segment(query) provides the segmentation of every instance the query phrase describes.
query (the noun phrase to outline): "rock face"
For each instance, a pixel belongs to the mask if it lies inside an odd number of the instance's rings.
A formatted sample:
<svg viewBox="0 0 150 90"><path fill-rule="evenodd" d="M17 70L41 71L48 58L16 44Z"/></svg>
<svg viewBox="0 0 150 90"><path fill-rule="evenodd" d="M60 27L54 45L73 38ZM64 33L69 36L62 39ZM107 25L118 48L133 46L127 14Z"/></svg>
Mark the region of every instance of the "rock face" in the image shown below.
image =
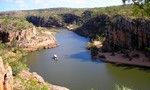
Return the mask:
<svg viewBox="0 0 150 90"><path fill-rule="evenodd" d="M48 84L49 88L48 86L49 90L69 90L69 89L64 87L53 85L51 85L45 82L43 78L35 72L32 73L27 71L22 71L19 75L27 80L30 80L32 78L36 79L38 81L39 85L44 85ZM22 89L18 87L19 86L21 85L15 85L16 89L17 87L19 88L17 89ZM17 83L16 82L16 84L17 84ZM20 84L21 84L21 83L20 82Z"/></svg>
<svg viewBox="0 0 150 90"><path fill-rule="evenodd" d="M6 64L7 65L4 65L1 57L0 58L0 90L13 90L13 80L12 71L11 67Z"/></svg>
<svg viewBox="0 0 150 90"><path fill-rule="evenodd" d="M28 21L37 26L46 27L65 27L65 29L68 25L72 25L71 24L80 26L82 24L87 21L87 18L88 20L91 16L93 12L88 10L84 10L86 11L83 11L81 15L78 15L74 13L70 13L58 14L51 16L53 15L49 16L44 16L46 17L42 16L36 16L32 15L27 17L27 21Z"/></svg>
<svg viewBox="0 0 150 90"><path fill-rule="evenodd" d="M120 50L121 48L126 49L130 49L134 50L132 49L142 50L146 47L150 47L150 20L146 20L136 19L135 20L128 18L120 16L116 16L118 17L114 17L109 28L105 30L106 42L103 44L107 43L111 46L113 46L112 50Z"/></svg>
<svg viewBox="0 0 150 90"><path fill-rule="evenodd" d="M69 13L65 14L61 14L56 17L60 17L58 18L51 16L47 17L37 16L31 16L27 17L27 20L33 24L37 26L46 27L65 27L69 24L72 24L76 22L79 18L79 16Z"/></svg>
<svg viewBox="0 0 150 90"><path fill-rule="evenodd" d="M63 23L62 24L62 20L59 20L54 17L49 16L46 20L45 17L37 16L30 16L26 18L28 19L27 20L37 26L48 27L54 27L54 26L58 27L62 27Z"/></svg>
<svg viewBox="0 0 150 90"><path fill-rule="evenodd" d="M94 36L97 34L103 36L104 36L105 30L109 27L106 27L110 25L109 24L110 20L108 15L103 14L99 16L89 20L89 21L85 23L80 27L75 30L75 32L83 36L92 38Z"/></svg>
<svg viewBox="0 0 150 90"><path fill-rule="evenodd" d="M34 26L33 28L25 29L26 30L14 31L15 32L10 31L6 31L0 30L0 40L4 43L15 45L19 45L17 46L21 47L26 50L30 51L34 51L40 48L51 48L57 46L55 37L53 36L52 32L44 30L42 29L44 28L37 28L41 30L39 31L37 31Z"/></svg>
<svg viewBox="0 0 150 90"><path fill-rule="evenodd" d="M48 31L41 31L41 34L39 34L33 37L32 39L28 40L24 40L19 42L19 46L23 48L28 51L34 51L38 49L45 48L52 48L57 46L55 37L53 36L52 32Z"/></svg>
<svg viewBox="0 0 150 90"><path fill-rule="evenodd" d="M74 31L78 33L78 34L83 35L87 37L93 38L96 34L102 37L105 37L106 39L104 43L103 44L103 50L106 51L117 51L121 49L133 49L142 50L146 47L150 47L150 20L135 19L131 19L126 17L120 16L119 15L117 16L112 17L103 14L103 15L98 16L90 20L82 26Z"/></svg>
<svg viewBox="0 0 150 90"><path fill-rule="evenodd" d="M36 32L35 27L27 29L18 31L11 32L13 31L8 31L0 30L0 41L1 39L3 43L9 43L13 42L14 38L15 39L18 41L25 40L29 40L36 35Z"/></svg>

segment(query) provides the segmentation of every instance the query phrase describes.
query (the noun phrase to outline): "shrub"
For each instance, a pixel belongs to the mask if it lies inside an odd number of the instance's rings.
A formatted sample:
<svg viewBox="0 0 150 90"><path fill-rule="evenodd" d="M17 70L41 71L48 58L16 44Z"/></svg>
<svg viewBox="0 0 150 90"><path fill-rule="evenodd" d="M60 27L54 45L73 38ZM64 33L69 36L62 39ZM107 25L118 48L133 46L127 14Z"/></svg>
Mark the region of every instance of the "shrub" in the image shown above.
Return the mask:
<svg viewBox="0 0 150 90"><path fill-rule="evenodd" d="M150 47L146 47L144 48L145 50L146 51L150 52Z"/></svg>
<svg viewBox="0 0 150 90"><path fill-rule="evenodd" d="M5 46L4 44L0 42L0 50L2 50L6 47Z"/></svg>
<svg viewBox="0 0 150 90"><path fill-rule="evenodd" d="M97 50L99 49L95 46L91 48L91 54L92 56L96 56L97 55L99 50Z"/></svg>
<svg viewBox="0 0 150 90"><path fill-rule="evenodd" d="M26 88L26 90L49 90L47 85L39 85L39 84L37 80L33 78L30 79L30 80L24 83L24 84Z"/></svg>
<svg viewBox="0 0 150 90"><path fill-rule="evenodd" d="M23 79L25 78L20 77L22 83L25 89L26 90L49 90L48 85L47 84L43 85L40 85L36 79L32 78L28 79L30 80Z"/></svg>
<svg viewBox="0 0 150 90"><path fill-rule="evenodd" d="M45 83L44 86L42 83L42 85L38 83L38 81L34 78L27 79L23 77L19 76L21 75L16 75L18 76L14 77L14 83L21 82L20 85L16 86L13 87L14 90L49 90L49 84Z"/></svg>
<svg viewBox="0 0 150 90"><path fill-rule="evenodd" d="M90 42L88 42L86 47L89 51L93 46L94 45Z"/></svg>
<svg viewBox="0 0 150 90"><path fill-rule="evenodd" d="M15 76L23 70L28 70L27 66L26 65L26 64L21 63L23 62L18 61L14 61L9 63L12 68L13 74L13 76Z"/></svg>
<svg viewBox="0 0 150 90"><path fill-rule="evenodd" d="M33 27L33 25L25 20L25 18L13 18L5 17L1 17L0 20L1 28L6 31L14 31L21 30Z"/></svg>

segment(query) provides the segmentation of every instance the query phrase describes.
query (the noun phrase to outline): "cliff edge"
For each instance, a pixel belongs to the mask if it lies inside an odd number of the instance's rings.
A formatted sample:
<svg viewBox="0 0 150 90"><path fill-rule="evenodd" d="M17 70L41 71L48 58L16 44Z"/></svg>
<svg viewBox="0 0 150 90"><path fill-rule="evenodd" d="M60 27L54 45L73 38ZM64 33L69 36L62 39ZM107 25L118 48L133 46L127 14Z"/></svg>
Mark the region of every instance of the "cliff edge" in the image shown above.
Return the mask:
<svg viewBox="0 0 150 90"><path fill-rule="evenodd" d="M7 64L4 64L2 59L0 56L0 90L13 90L13 80L12 71L11 67Z"/></svg>

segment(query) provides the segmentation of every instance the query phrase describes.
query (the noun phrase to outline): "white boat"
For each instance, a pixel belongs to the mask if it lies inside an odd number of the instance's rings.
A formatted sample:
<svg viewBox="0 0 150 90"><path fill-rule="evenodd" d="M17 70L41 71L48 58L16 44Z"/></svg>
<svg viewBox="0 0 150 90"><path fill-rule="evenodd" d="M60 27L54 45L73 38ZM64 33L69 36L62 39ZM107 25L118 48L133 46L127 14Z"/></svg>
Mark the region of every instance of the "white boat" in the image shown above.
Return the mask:
<svg viewBox="0 0 150 90"><path fill-rule="evenodd" d="M57 60L58 58L58 57L55 53L53 57L54 57L54 60Z"/></svg>

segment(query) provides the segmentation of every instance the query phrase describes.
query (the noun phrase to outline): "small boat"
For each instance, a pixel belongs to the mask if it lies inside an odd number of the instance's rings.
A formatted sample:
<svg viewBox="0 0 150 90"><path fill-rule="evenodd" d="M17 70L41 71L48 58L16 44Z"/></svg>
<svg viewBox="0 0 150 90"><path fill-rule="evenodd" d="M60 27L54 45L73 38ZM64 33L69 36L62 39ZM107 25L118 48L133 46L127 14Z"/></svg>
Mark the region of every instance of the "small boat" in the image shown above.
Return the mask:
<svg viewBox="0 0 150 90"><path fill-rule="evenodd" d="M53 60L58 60L58 57L55 53L53 57L55 59Z"/></svg>

